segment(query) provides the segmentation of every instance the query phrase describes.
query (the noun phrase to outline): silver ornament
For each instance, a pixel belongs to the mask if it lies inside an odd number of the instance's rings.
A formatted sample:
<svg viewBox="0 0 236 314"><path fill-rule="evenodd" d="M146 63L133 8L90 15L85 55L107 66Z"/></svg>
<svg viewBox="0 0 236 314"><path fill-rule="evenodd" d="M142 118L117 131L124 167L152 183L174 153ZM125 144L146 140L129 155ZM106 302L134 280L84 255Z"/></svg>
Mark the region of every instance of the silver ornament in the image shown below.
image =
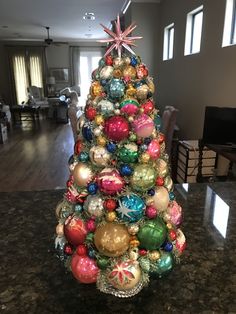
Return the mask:
<svg viewBox="0 0 236 314"><path fill-rule="evenodd" d="M101 217L104 213L104 210L103 206L104 200L100 197L95 195L91 195L89 196L88 196L84 204L84 208L86 212L89 216Z"/></svg>

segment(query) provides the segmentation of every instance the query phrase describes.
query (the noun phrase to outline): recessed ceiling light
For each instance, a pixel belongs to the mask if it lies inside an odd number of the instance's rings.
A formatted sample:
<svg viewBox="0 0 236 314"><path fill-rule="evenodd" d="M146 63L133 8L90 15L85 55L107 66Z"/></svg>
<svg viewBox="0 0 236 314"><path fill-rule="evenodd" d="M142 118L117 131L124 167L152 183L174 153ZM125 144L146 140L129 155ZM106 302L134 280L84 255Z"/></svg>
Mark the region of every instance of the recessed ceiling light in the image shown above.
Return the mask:
<svg viewBox="0 0 236 314"><path fill-rule="evenodd" d="M92 12L87 13L87 11L83 17L83 19L88 20L95 20L95 14Z"/></svg>

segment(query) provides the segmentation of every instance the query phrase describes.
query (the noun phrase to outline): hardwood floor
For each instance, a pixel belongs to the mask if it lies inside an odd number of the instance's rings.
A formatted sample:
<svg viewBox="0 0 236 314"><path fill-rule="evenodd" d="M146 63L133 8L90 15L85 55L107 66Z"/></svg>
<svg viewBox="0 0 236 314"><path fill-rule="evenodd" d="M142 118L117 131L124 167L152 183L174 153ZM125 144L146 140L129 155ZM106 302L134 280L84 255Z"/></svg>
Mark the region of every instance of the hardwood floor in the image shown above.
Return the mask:
<svg viewBox="0 0 236 314"><path fill-rule="evenodd" d="M8 141L4 144L0 144L0 191L3 192L17 191L44 190L60 188L64 188L69 175L68 164L68 160L73 151L74 140L70 124L58 124L50 120L41 118L39 122L24 122L20 125L14 126L8 133Z"/></svg>

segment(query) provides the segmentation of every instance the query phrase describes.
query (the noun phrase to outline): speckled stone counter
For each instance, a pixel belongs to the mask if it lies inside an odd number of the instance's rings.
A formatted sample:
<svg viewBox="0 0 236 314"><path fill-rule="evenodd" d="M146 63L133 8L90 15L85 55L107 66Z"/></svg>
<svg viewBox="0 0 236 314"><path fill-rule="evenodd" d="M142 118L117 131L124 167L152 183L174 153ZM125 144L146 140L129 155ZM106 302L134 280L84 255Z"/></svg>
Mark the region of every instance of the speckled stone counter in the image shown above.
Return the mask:
<svg viewBox="0 0 236 314"><path fill-rule="evenodd" d="M120 299L110 295L103 294L96 290L95 285L85 285L79 284L70 273L66 273L64 268L54 254L53 247L54 232L57 221L54 215L54 210L57 203L62 197L63 190L32 192L0 193L0 217L1 221L0 254L0 313L7 313L135 313L236 313L236 183L225 183L180 185L176 186L176 193L178 200L184 208L185 218L182 228L187 238L188 244L180 265L176 265L172 272L166 277L158 280L154 280L136 296L129 299Z"/></svg>

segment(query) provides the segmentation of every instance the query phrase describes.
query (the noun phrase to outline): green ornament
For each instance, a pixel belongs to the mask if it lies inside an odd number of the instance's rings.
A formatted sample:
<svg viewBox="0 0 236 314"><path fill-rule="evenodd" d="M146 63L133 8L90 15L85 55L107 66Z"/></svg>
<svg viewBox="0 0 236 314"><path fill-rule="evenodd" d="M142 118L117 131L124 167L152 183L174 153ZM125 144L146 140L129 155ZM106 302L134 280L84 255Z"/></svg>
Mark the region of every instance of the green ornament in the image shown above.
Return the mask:
<svg viewBox="0 0 236 314"><path fill-rule="evenodd" d="M167 231L166 226L162 220L162 219L158 217L154 220L147 221L143 226L141 226L139 231L137 235L138 239L140 242L140 247L149 250L155 250L159 248L163 244L165 240L167 235Z"/></svg>
<svg viewBox="0 0 236 314"><path fill-rule="evenodd" d="M108 266L110 262L108 258L104 257L99 257L97 260L97 265L100 269L105 270Z"/></svg>
<svg viewBox="0 0 236 314"><path fill-rule="evenodd" d="M137 162L138 158L138 148L136 144L132 143L125 145L118 150L118 157L122 162L127 163L133 163Z"/></svg>
<svg viewBox="0 0 236 314"><path fill-rule="evenodd" d="M155 185L156 177L157 177L156 170L149 165L147 164L140 164L135 167L134 170L131 180L131 184L132 188L138 191L145 191L151 188Z"/></svg>
<svg viewBox="0 0 236 314"><path fill-rule="evenodd" d="M164 252L159 259L155 262L151 264L150 273L150 275L161 277L166 274L170 271L172 270L174 262L172 254L168 252Z"/></svg>
<svg viewBox="0 0 236 314"><path fill-rule="evenodd" d="M86 236L86 241L91 242L93 242L94 237L94 233L88 233Z"/></svg>

